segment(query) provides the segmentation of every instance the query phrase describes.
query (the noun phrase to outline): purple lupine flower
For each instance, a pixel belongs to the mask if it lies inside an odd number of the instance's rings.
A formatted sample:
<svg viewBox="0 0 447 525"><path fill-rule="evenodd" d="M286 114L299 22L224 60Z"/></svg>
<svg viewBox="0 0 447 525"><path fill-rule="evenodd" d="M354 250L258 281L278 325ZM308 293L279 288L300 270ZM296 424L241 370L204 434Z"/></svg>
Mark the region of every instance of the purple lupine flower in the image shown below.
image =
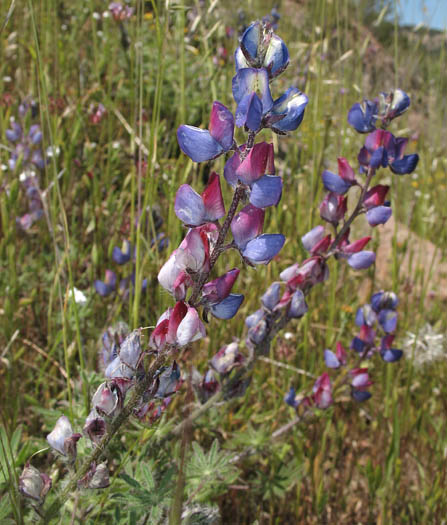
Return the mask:
<svg viewBox="0 0 447 525"><path fill-rule="evenodd" d="M363 203L366 208L369 209L379 206L385 205L385 198L388 191L390 187L386 185L376 185L367 191L364 198Z"/></svg>
<svg viewBox="0 0 447 525"><path fill-rule="evenodd" d="M206 302L210 304L214 304L219 302L226 298L230 293L233 286L240 272L239 268L233 268L227 272L223 275L207 283L203 286L202 295Z"/></svg>
<svg viewBox="0 0 447 525"><path fill-rule="evenodd" d="M110 484L109 477L109 471L105 462L98 465L92 463L90 468L86 475L77 483L80 488L95 489L107 488Z"/></svg>
<svg viewBox="0 0 447 525"><path fill-rule="evenodd" d="M157 378L158 386L157 390L155 394L155 398L164 398L170 396L175 393L179 389L180 385L180 379L181 373L178 365L175 360L171 367L165 368Z"/></svg>
<svg viewBox="0 0 447 525"><path fill-rule="evenodd" d="M95 409L92 409L86 419L83 429L83 433L90 438L91 441L96 444L100 442L106 432L106 423L103 417L98 414Z"/></svg>
<svg viewBox="0 0 447 525"><path fill-rule="evenodd" d="M336 353L328 349L324 350L324 358L327 368L338 368L343 365L345 365L347 360L346 358L347 356L346 351L340 342L337 342L336 347Z"/></svg>
<svg viewBox="0 0 447 525"><path fill-rule="evenodd" d="M240 366L245 360L245 358L239 349L238 343L234 342L223 347L214 355L210 361L210 364L213 369L222 376L226 375L234 368Z"/></svg>
<svg viewBox="0 0 447 525"><path fill-rule="evenodd" d="M380 111L385 121L389 121L399 116L407 110L410 104L410 98L404 91L400 89L396 89L393 93L380 93Z"/></svg>
<svg viewBox="0 0 447 525"><path fill-rule="evenodd" d="M298 319L302 317L307 313L308 309L307 303L306 303L304 294L299 288L293 292L287 314L288 317Z"/></svg>
<svg viewBox="0 0 447 525"><path fill-rule="evenodd" d="M124 5L120 2L113 2L109 4L109 11L111 12L113 19L117 22L121 22L125 20L130 19L133 13L133 8L129 6Z"/></svg>
<svg viewBox="0 0 447 525"><path fill-rule="evenodd" d="M303 246L307 251L311 252L314 246L318 244L325 236L325 230L322 225L318 225L301 237L301 239Z"/></svg>
<svg viewBox="0 0 447 525"><path fill-rule="evenodd" d="M261 298L261 302L266 309L272 311L278 303L280 299L281 291L281 283L276 282L271 284L264 294L263 294Z"/></svg>
<svg viewBox="0 0 447 525"><path fill-rule="evenodd" d="M220 179L218 174L213 172L210 177L208 184L201 196L196 192L187 184L181 185L177 192L175 200L175 212L178 218L188 226L199 226L207 222L212 222L222 218L225 214L225 210L220 183Z"/></svg>
<svg viewBox="0 0 447 525"><path fill-rule="evenodd" d="M94 283L95 288L98 294L104 297L109 295L115 290L116 286L116 274L112 270L106 269L105 273L105 277L104 281L99 280L95 280Z"/></svg>
<svg viewBox="0 0 447 525"><path fill-rule="evenodd" d="M348 112L348 123L356 129L360 133L368 133L373 131L376 129L375 124L378 114L378 106L376 102L367 100L363 100L363 102L354 104Z"/></svg>
<svg viewBox="0 0 447 525"><path fill-rule="evenodd" d="M322 409L326 409L333 403L332 392L332 387L331 382L327 371L317 378L317 379L313 387L313 391L312 398L318 408Z"/></svg>
<svg viewBox="0 0 447 525"><path fill-rule="evenodd" d="M128 240L124 240L121 250L117 245L113 249L112 254L112 258L117 264L121 265L125 264L130 261L132 256L131 249L131 245Z"/></svg>
<svg viewBox="0 0 447 525"><path fill-rule="evenodd" d="M273 101L270 91L268 73L266 69L245 68L237 71L232 81L232 88L233 96L237 104L236 115L236 125L239 127L246 126L253 131L257 131L261 124L262 116L272 109Z"/></svg>
<svg viewBox="0 0 447 525"><path fill-rule="evenodd" d="M290 406L296 409L299 405L299 401L294 387L292 385L289 390L285 395L284 397L284 401Z"/></svg>
<svg viewBox="0 0 447 525"><path fill-rule="evenodd" d="M403 155L408 139L404 138L396 138L389 132L381 129L377 129L366 137L365 144L361 149L358 158L359 162L364 169L370 167L375 169L381 167L387 167L388 165L393 172L400 175L411 173L416 168L419 158L417 154Z"/></svg>
<svg viewBox="0 0 447 525"><path fill-rule="evenodd" d="M397 325L397 312L391 309L381 309L378 314L378 320L379 324L385 333L389 334L390 333L395 332Z"/></svg>
<svg viewBox="0 0 447 525"><path fill-rule="evenodd" d="M385 362L395 362L401 359L403 351L399 349L390 348L394 340L394 335L389 335L384 336L381 341L380 354L382 358Z"/></svg>
<svg viewBox="0 0 447 525"><path fill-rule="evenodd" d="M19 478L19 490L22 495L35 501L40 505L42 504L52 484L51 478L47 475L41 472L27 462Z"/></svg>
<svg viewBox="0 0 447 525"><path fill-rule="evenodd" d="M244 32L241 39L240 46L235 53L235 59L236 71L251 67L256 68L265 68L270 78L274 78L285 70L289 62L289 53L287 47L284 42L265 25L258 21L251 24Z"/></svg>
<svg viewBox="0 0 447 525"><path fill-rule="evenodd" d="M21 139L23 135L23 131L21 125L16 121L11 118L10 124L11 128L10 129L6 129L5 134L7 140L13 143L14 143Z"/></svg>
<svg viewBox="0 0 447 525"><path fill-rule="evenodd" d="M287 132L297 130L303 119L305 109L308 103L308 97L295 87L290 87L281 97L274 101L270 111L266 117L266 125L272 128L273 131L282 134Z"/></svg>
<svg viewBox="0 0 447 525"><path fill-rule="evenodd" d="M47 435L47 440L51 447L57 451L62 455L68 457L71 462L74 462L76 458L77 448L77 442L82 436L78 433L74 433L70 422L67 417L64 415L58 419L52 432Z"/></svg>
<svg viewBox="0 0 447 525"><path fill-rule="evenodd" d="M372 327L377 323L377 317L376 313L372 308L371 304L367 304L358 308L356 313L355 320L356 325L361 327L362 325L366 325Z"/></svg>
<svg viewBox="0 0 447 525"><path fill-rule="evenodd" d="M141 334L139 330L133 330L124 340L119 349L118 354L110 363L107 367L104 373L106 377L111 379L118 378L131 379L135 376L141 357Z"/></svg>
<svg viewBox="0 0 447 525"><path fill-rule="evenodd" d="M173 309L169 308L159 319L155 328L150 337L150 347L159 350L167 344L180 347L206 336L205 328L199 317L197 310L181 301L178 301Z"/></svg>
<svg viewBox="0 0 447 525"><path fill-rule="evenodd" d="M113 417L120 411L123 405L123 396L120 389L112 382L104 382L97 389L92 399L92 406L100 416Z"/></svg>
<svg viewBox="0 0 447 525"><path fill-rule="evenodd" d="M374 310L374 311L378 312L383 309L388 309L395 310L398 304L399 300L394 292L386 292L382 291L374 294L371 298L371 304Z"/></svg>
<svg viewBox="0 0 447 525"><path fill-rule="evenodd" d="M273 257L280 251L285 241L285 237L281 234L261 234L264 218L264 211L250 204L240 211L234 218L231 224L231 228L236 245L244 258L253 264L268 264Z"/></svg>
<svg viewBox="0 0 447 525"><path fill-rule="evenodd" d="M343 196L352 186L358 184L356 180L354 171L346 159L342 157L338 159L338 175L326 170L322 174L323 184L326 190L336 193Z"/></svg>
<svg viewBox="0 0 447 525"><path fill-rule="evenodd" d="M261 142L254 145L241 163L240 154L237 150L231 158L226 162L224 170L224 176L226 180L231 186L235 187L239 180L250 187L258 180L266 174L271 175L275 173L273 144L269 144L265 142ZM245 150L245 144L238 149L242 154Z"/></svg>
<svg viewBox="0 0 447 525"><path fill-rule="evenodd" d="M207 130L187 125L182 125L178 128L177 133L178 142L181 150L195 162L202 162L211 160L228 151L232 148L233 144L234 118L229 109L216 100L213 104L211 113L209 130Z"/></svg>
<svg viewBox="0 0 447 525"><path fill-rule="evenodd" d="M388 221L392 214L392 210L391 207L385 206L377 206L369 209L366 213L366 217L369 224L373 227L379 225L384 224Z"/></svg>
<svg viewBox="0 0 447 525"><path fill-rule="evenodd" d="M322 219L336 226L344 216L347 210L347 197L343 197L335 192L328 192L320 205L320 215Z"/></svg>

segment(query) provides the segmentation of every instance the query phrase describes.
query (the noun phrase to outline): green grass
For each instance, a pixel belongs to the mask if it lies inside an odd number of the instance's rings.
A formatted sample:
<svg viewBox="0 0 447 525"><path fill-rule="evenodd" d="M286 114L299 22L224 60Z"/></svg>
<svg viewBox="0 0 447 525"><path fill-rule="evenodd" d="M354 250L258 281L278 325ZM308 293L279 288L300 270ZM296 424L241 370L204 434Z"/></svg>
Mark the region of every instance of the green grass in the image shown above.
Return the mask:
<svg viewBox="0 0 447 525"><path fill-rule="evenodd" d="M65 474L65 467L46 452L46 436L61 413L66 413L79 430L87 414L92 395L102 378L97 366L98 340L104 328L122 319L132 326L152 326L173 300L156 284L157 271L185 233L172 208L177 187L186 182L201 192L210 169L223 173L224 158L210 166L192 164L178 149L175 131L180 122L206 127L214 98L234 109L231 93L232 53L237 44L237 3L134 1L135 14L127 24L130 48L124 49L118 24L101 16L108 3L19 0L0 4L0 28L11 6L13 10L0 41L0 164L8 164L6 131L20 101L28 95L38 102L45 147L58 146L61 150L40 176L41 189L46 191L46 215L26 234L16 228L15 218L25 213L26 199L15 172L0 170L0 405L1 409L0 460L0 523L30 521L33 512L17 493L17 478L27 460L56 480ZM421 369L413 365L413 347L404 348L406 357L398 365L373 364L373 398L361 407L346 399L316 418L275 438L273 433L295 417L282 398L292 383L299 391L312 386L313 379L294 371L301 368L317 376L325 369L321 352L339 340L347 345L354 334L354 312L368 297L365 291L388 287L400 294L398 342L402 347L406 331L417 332L428 322L442 335L447 332L445 278L437 262L432 268L420 267L423 242L399 244L395 237L387 268L388 280L381 283L374 271L356 273L333 260L330 281L311 292L308 315L286 329L290 337L279 336L267 360L257 363L249 389L243 398L212 408L195 421L188 443L184 504L218 505L223 523L383 523L441 523L447 512L445 489L447 432L445 414L447 356ZM310 100L301 129L287 137L261 135L275 144L277 172L284 177L284 196L277 209L267 211L265 231L284 233L288 240L278 259L267 267L243 269L236 286L247 297L236 319L226 323L211 320L207 336L178 358L184 372L194 366L203 371L210 356L235 337L244 338L243 317L259 307L257 294L287 266L306 257L298 238L319 222L317 206L323 195L320 171L335 168L337 156L346 156L354 166L362 139L347 126L346 113L354 102L400 86L412 96L411 110L392 126L392 132L412 137L410 148L421 155L416 177L381 176L391 185L396 228L406 227L422 241L430 241L445 262L447 247L445 199L447 187L446 135L446 37L423 29L400 28L392 18L366 13L366 2L316 0L307 4L283 2L278 33L288 45L292 63L271 88L276 97L292 84L307 92ZM133 421L112 445L108 456L113 482L104 492L81 493L64 507L61 522L104 523L135 523L145 515L149 524L167 516L177 486L181 439L165 436L173 424L182 421L192 399L185 384L161 422L148 427ZM92 285L110 267L125 278L131 270L115 266L110 253L127 238L137 247L136 283L147 277L149 293L101 299ZM157 228L151 211L156 208L170 241L169 250L160 253L150 244ZM273 5L259 0L246 5L247 23L266 14ZM108 113L97 127L88 121L91 104L104 103ZM87 295L87 304L78 306L68 297L75 286ZM220 271L240 263L233 253L217 265ZM200 470L216 472L204 485L198 479ZM214 58L222 45L228 51L228 59ZM412 262L409 272L401 264L407 254ZM374 243L381 243L380 230L374 233ZM229 25L235 29L234 36L225 36ZM148 161L140 170L134 161ZM429 36L439 47L426 45Z"/></svg>

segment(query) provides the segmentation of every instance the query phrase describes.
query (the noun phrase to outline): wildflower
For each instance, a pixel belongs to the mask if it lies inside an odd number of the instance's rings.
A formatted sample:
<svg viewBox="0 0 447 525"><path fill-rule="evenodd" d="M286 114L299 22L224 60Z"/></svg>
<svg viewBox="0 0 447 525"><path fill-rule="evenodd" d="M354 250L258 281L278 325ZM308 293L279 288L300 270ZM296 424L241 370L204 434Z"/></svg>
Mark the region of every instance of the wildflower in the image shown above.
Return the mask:
<svg viewBox="0 0 447 525"><path fill-rule="evenodd" d="M341 366L346 364L346 358L347 356L346 351L340 342L337 342L336 347L336 351L335 353L328 349L324 350L324 358L327 368L338 368Z"/></svg>
<svg viewBox="0 0 447 525"><path fill-rule="evenodd" d="M221 348L213 357L210 361L210 365L215 371L221 375L225 375L229 373L232 369L241 365L245 360L244 355L240 352L238 343L234 342Z"/></svg>
<svg viewBox="0 0 447 525"><path fill-rule="evenodd" d="M116 273L111 270L107 269L105 272L105 277L104 281L98 280L94 280L94 285L97 293L103 297L110 295L114 291L116 287Z"/></svg>
<svg viewBox="0 0 447 525"><path fill-rule="evenodd" d="M130 19L133 13L133 8L129 6L124 5L120 2L112 2L109 6L109 10L113 18L117 22L121 22L125 20Z"/></svg>
<svg viewBox="0 0 447 525"><path fill-rule="evenodd" d="M77 446L77 441L81 438L81 434L77 433L74 433L70 422L67 417L63 415L58 419L52 432L47 436L47 440L51 447L57 451L62 455L68 457L71 462L74 462L76 458Z"/></svg>
<svg viewBox="0 0 447 525"><path fill-rule="evenodd" d="M317 379L313 387L312 393L312 398L318 408L322 409L326 409L333 403L332 392L332 385L329 376L326 371L319 377Z"/></svg>
<svg viewBox="0 0 447 525"><path fill-rule="evenodd" d="M105 488L110 485L109 476L109 472L106 463L101 463L98 465L92 463L90 468L86 475L78 482L79 488L98 489Z"/></svg>
<svg viewBox="0 0 447 525"><path fill-rule="evenodd" d="M327 170L324 171L322 175L323 184L326 190L343 196L352 186L358 184L355 178L354 170L351 167L345 158L339 158L338 161L339 170L337 175Z"/></svg>
<svg viewBox="0 0 447 525"><path fill-rule="evenodd" d="M40 505L42 504L47 494L51 487L52 482L50 477L45 474L40 472L34 467L27 462L19 478L19 490L23 496L34 500Z"/></svg>
<svg viewBox="0 0 447 525"><path fill-rule="evenodd" d="M214 101L211 113L209 130L205 130L195 127L187 125L181 125L177 131L177 136L179 145L183 152L195 162L201 162L211 160L228 151L232 148L233 144L234 119L232 113L220 102Z"/></svg>
<svg viewBox="0 0 447 525"><path fill-rule="evenodd" d="M337 193L330 191L332 192L327 193L324 199L320 205L320 215L322 219L336 226L344 216L347 210L347 197L343 197Z"/></svg>

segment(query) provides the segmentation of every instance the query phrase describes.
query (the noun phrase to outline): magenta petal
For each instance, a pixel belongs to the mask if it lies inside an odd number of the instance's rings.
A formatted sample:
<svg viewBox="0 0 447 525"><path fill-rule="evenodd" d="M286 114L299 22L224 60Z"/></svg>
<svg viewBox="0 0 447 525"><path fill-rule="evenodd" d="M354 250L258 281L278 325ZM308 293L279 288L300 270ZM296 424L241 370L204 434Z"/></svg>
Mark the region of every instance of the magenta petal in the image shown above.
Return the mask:
<svg viewBox="0 0 447 525"><path fill-rule="evenodd" d="M203 204L204 204L206 220L211 222L222 218L225 214L225 208L221 188L219 175L217 173L213 172L210 177L208 184L202 194Z"/></svg>
<svg viewBox="0 0 447 525"><path fill-rule="evenodd" d="M216 303L221 301L226 298L229 294L240 272L239 268L234 268L222 276L210 282L205 284L203 288L203 295L209 303Z"/></svg>
<svg viewBox="0 0 447 525"><path fill-rule="evenodd" d="M225 179L232 187L236 186L238 181L238 177L236 173L237 168L239 167L241 163L240 158L237 152L228 159L225 165L224 170L224 175Z"/></svg>
<svg viewBox="0 0 447 525"><path fill-rule="evenodd" d="M368 209L372 207L383 205L387 193L390 187L386 185L377 185L372 188L368 190L363 201L364 206Z"/></svg>
<svg viewBox="0 0 447 525"><path fill-rule="evenodd" d="M265 212L261 209L249 204L240 211L234 218L231 224L231 228L236 245L241 249L243 249L249 241L259 235L262 231Z"/></svg>
<svg viewBox="0 0 447 525"><path fill-rule="evenodd" d="M222 147L224 151L228 151L232 147L233 143L234 119L231 111L218 101L214 101L210 118L209 130L211 135Z"/></svg>
<svg viewBox="0 0 447 525"><path fill-rule="evenodd" d="M242 252L243 257L249 260L253 264L268 264L279 252L283 246L286 238L281 234L263 234L249 241L246 245Z"/></svg>
<svg viewBox="0 0 447 525"><path fill-rule="evenodd" d="M197 226L206 222L205 215L205 207L201 196L196 192L187 184L182 184L178 190L176 195L174 208L177 216L184 224L188 225Z"/></svg>
<svg viewBox="0 0 447 525"><path fill-rule="evenodd" d="M177 131L177 138L181 150L195 162L204 162L215 158L225 151L222 146L212 136L209 131L195 127L186 125L181 125Z"/></svg>
<svg viewBox="0 0 447 525"><path fill-rule="evenodd" d="M351 254L356 253L362 250L371 239L372 238L368 236L360 239L343 247L343 253Z"/></svg>
<svg viewBox="0 0 447 525"><path fill-rule="evenodd" d="M239 179L246 184L250 185L267 173L272 175L274 172L274 166L273 162L274 156L273 144L269 144L265 142L262 142L255 145L250 151L247 156L237 168L235 174L237 179Z"/></svg>
<svg viewBox="0 0 447 525"><path fill-rule="evenodd" d="M348 182L352 184L356 184L355 173L353 169L350 165L346 158L341 157L339 158L338 159L338 173L341 178Z"/></svg>
<svg viewBox="0 0 447 525"><path fill-rule="evenodd" d="M180 324L186 315L188 310L188 309L184 302L178 301L175 306L169 317L169 323L166 336L166 342L170 344L177 344L177 331Z"/></svg>

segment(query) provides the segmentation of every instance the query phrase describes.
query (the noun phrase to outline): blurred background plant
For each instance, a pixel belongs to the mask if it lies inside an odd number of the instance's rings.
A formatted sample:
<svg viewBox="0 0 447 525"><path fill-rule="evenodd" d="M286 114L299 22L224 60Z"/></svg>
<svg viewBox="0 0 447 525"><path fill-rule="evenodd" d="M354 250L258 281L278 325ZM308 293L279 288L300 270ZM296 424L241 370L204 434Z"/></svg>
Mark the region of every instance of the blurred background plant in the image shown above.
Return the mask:
<svg viewBox="0 0 447 525"><path fill-rule="evenodd" d="M83 425L91 396L102 381L98 366L98 339L103 330L121 320L133 327L152 326L171 300L155 281L165 257L155 241L160 226L153 210L155 204L173 247L184 235L173 209L175 191L182 182L202 187L210 172L207 164L193 165L179 150L174 130L182 122L206 128L213 99L233 108L231 99L232 55L243 27L277 8L277 32L287 43L292 61L276 89L296 85L309 96L309 105L299 133L278 140L265 130L265 141L275 141L277 173L284 178L284 197L264 227L285 233L288 240L276 262L238 277L241 293L273 281L280 270L306 255L298 239L318 222L317 204L322 199L321 171L334 170L337 156L355 159L358 142L345 117L353 102L399 86L411 95L411 111L401 117L396 135L410 136L409 152L417 151L421 157L416 172L403 178L389 177L394 220L374 231L373 244L387 247L370 271L354 274L344 265L330 264L331 283L308 297L310 314L278 339L258 366L245 396L202 413L183 438L191 444L183 470L180 466L181 443L172 431L195 407L187 384L176 396L156 425L133 422L122 440L113 441L110 451L110 488L81 493L63 508L62 522L164 523L183 490L183 523L325 523L441 523L447 513L446 477L446 360L440 349L446 333L447 247L445 195L447 184L446 34L426 27L402 27L398 9L405 9L405 2L353 0L283 1L279 4L254 0L243 5L223 2L135 0L130 16L116 17L105 1L60 3L17 0L0 4L0 214L0 385L1 424L0 455L0 522L29 520L31 511L18 494L18 478L27 460L56 481L66 467L40 451L47 448L45 438L63 412L77 428ZM306 391L324 369L323 348L335 348L335 341L350 337L356 309L380 288L392 289L400 295L399 344L406 357L393 368L376 362L374 396L360 410L348 400L323 413L320 418L274 436L290 420L294 411L282 402L291 383ZM20 172L8 164L14 147L8 137L12 116L18 121L23 100L35 101L33 123L40 125L42 150L49 157L38 178L48 215L24 232L15 223L29 204L27 193L20 188ZM127 239L135 249L135 287L129 287L125 300L117 293L103 298L95 292L94 281L103 279L117 247ZM179 367L187 371L192 364L205 373L208 361L231 335L244 337L239 317L226 325L214 323L206 338L182 354ZM247 293L241 316L258 308L258 297ZM438 356L420 366L421 343ZM212 166L223 174L223 159ZM142 293L145 277L148 293Z"/></svg>

